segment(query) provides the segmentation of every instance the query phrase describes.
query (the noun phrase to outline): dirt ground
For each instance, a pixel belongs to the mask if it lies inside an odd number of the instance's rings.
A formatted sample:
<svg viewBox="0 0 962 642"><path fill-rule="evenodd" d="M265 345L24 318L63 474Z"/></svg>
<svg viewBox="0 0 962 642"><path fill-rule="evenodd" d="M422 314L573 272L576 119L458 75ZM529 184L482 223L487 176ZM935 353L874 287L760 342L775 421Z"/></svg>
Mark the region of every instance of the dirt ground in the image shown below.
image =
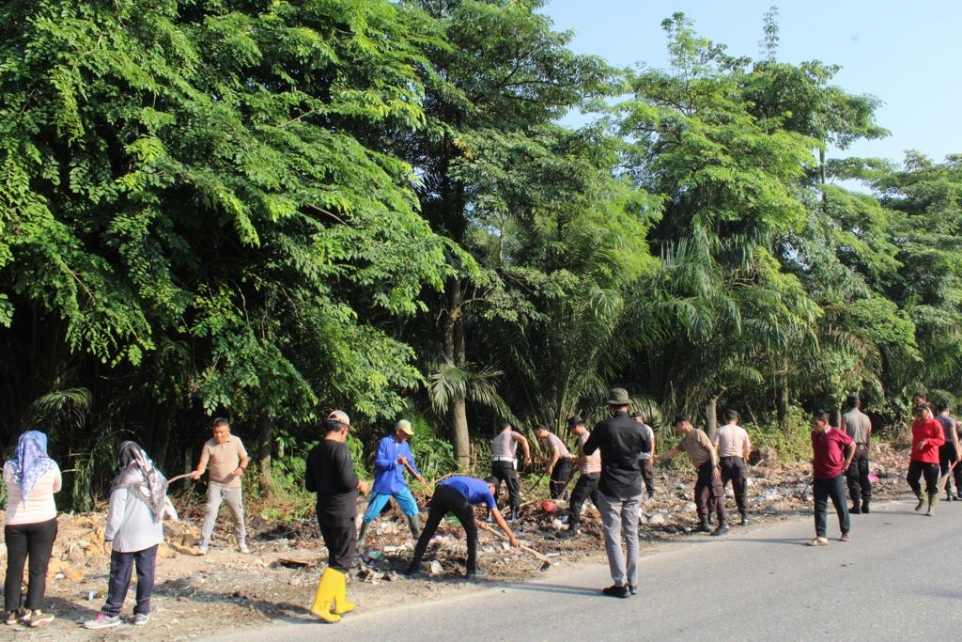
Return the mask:
<svg viewBox="0 0 962 642"><path fill-rule="evenodd" d="M248 525L251 555L241 555L228 538L230 527L226 506L222 511L209 555L203 557L195 555L203 506L186 507L181 521L167 524L165 545L160 548L151 620L146 626L132 627L133 585L124 608L125 624L96 632L82 629L82 622L95 616L104 601L110 558L101 551L105 513L60 516L58 537L48 576L47 609L56 615L56 621L40 629L0 625L0 640L116 640L171 641L194 640L278 621L314 620L308 609L327 557L314 520L266 521L250 510ZM520 550L510 549L492 534L480 532L479 565L486 578L471 584L463 580L465 549L462 529L443 523L425 558L425 573L415 580L401 576L414 548L406 523L395 507L372 526L350 579L347 595L363 612L416 600L437 599L483 587L486 581L520 581L551 572L552 568L604 562L600 519L594 509L586 508L587 522L580 537L568 539L556 536L565 527L558 515L543 512L539 498L533 498L522 507L522 518L511 525L522 542L551 558L552 567L542 572L542 562ZM774 465L764 458L749 469L750 525L811 515L812 506L810 465ZM659 468L656 497L644 503L641 530L642 552L676 538L693 536L697 520L692 499L693 471L687 466L666 470ZM885 501L908 493L904 478L908 455L876 444L871 455L873 473L879 478L872 491L875 498ZM728 506L735 509L729 486ZM5 569L5 546L0 554Z"/></svg>

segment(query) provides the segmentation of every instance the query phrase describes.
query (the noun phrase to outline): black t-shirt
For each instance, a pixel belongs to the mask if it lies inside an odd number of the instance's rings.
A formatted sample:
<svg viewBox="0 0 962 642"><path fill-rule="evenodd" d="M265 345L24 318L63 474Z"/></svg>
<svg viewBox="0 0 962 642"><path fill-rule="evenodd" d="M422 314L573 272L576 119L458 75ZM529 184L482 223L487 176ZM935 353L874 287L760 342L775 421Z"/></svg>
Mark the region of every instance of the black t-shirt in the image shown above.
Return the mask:
<svg viewBox="0 0 962 642"><path fill-rule="evenodd" d="M600 449L602 470L599 482L599 490L607 496L623 499L642 494L642 481L639 454L651 451L651 444L647 434L635 420L622 410L611 418L597 424L583 447L584 453L588 455Z"/></svg>
<svg viewBox="0 0 962 642"><path fill-rule="evenodd" d="M339 514L354 513L356 508L358 479L354 471L349 449L346 444L332 440L325 439L312 449L307 458L305 485L308 491L317 493L317 513Z"/></svg>

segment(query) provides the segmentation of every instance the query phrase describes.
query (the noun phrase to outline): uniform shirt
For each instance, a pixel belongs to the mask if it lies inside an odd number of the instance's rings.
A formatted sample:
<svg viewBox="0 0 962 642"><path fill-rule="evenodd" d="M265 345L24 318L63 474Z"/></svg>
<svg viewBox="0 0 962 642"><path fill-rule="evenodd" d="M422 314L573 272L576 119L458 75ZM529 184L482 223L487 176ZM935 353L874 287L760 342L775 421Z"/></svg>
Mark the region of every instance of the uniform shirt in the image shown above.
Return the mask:
<svg viewBox="0 0 962 642"><path fill-rule="evenodd" d="M869 440L869 436L871 427L871 422L868 416L863 413L857 408L853 408L848 412L842 415L841 426L848 435L853 439L856 444L867 444Z"/></svg>
<svg viewBox="0 0 962 642"><path fill-rule="evenodd" d="M549 432L546 437L549 446L549 450L553 452L556 450L561 460L570 456L570 452L562 440L553 433Z"/></svg>
<svg viewBox="0 0 962 642"><path fill-rule="evenodd" d="M692 429L679 443L678 448L684 450L688 456L692 464L697 468L708 462L718 465L717 455L711 442L706 434L699 429Z"/></svg>
<svg viewBox="0 0 962 642"><path fill-rule="evenodd" d="M514 458L518 442L517 435L513 430L505 430L497 435L492 442L492 457L505 457Z"/></svg>
<svg viewBox="0 0 962 642"><path fill-rule="evenodd" d="M939 448L945 441L941 423L934 418L925 419L916 418L912 427L912 447L910 460L922 463L939 464ZM916 447L923 440L927 441L922 449Z"/></svg>
<svg viewBox="0 0 962 642"><path fill-rule="evenodd" d="M199 467L202 471L209 463L209 481L230 487L241 487L241 477L234 476L232 472L239 467L241 458L249 457L240 438L231 434L224 443L219 444L213 438L205 442L202 452Z"/></svg>
<svg viewBox="0 0 962 642"><path fill-rule="evenodd" d="M402 464L397 463L400 456L405 457L413 470L420 474L415 464L413 455L408 441L398 442L394 435L388 435L380 440L375 461L375 479L371 492L381 494L393 494L408 487L404 475L406 467Z"/></svg>
<svg viewBox="0 0 962 642"><path fill-rule="evenodd" d="M637 422L624 411L618 410L614 416L597 424L583 446L583 452L588 455L600 451L602 469L598 489L607 496L622 499L639 496L642 492L642 481L639 457L640 453L651 448L647 436L638 429Z"/></svg>
<svg viewBox="0 0 962 642"><path fill-rule="evenodd" d="M642 431L647 437L649 445L647 450L642 452L639 456L639 460L647 460L651 458L651 445L654 440L654 436L653 429L648 425L644 423L640 423L639 426Z"/></svg>
<svg viewBox="0 0 962 642"><path fill-rule="evenodd" d="M438 486L449 486L465 496L469 504L484 504L489 508L496 508L496 503L487 483L483 480L471 477L463 476L453 476L442 481Z"/></svg>
<svg viewBox="0 0 962 642"><path fill-rule="evenodd" d="M847 446L853 443L853 439L845 432L830 426L822 433L813 430L811 434L813 449L813 474L816 479L833 479L844 472L845 455L844 451Z"/></svg>
<svg viewBox="0 0 962 642"><path fill-rule="evenodd" d="M317 513L337 516L354 515L356 511L358 479L354 471L353 464L348 446L344 443L329 439L324 439L310 451L307 459L305 485L308 491L317 493L316 507Z"/></svg>
<svg viewBox="0 0 962 642"><path fill-rule="evenodd" d="M5 523L9 525L32 524L45 522L55 518L57 514L54 493L59 492L62 486L61 473L56 463L34 483L26 502L24 502L21 485L15 481L13 463L9 461L4 464L2 476L7 488L7 503Z"/></svg>
<svg viewBox="0 0 962 642"><path fill-rule="evenodd" d="M746 430L737 424L727 424L717 429L713 442L717 449L719 457L744 457L744 452L750 452L751 448L749 436Z"/></svg>
<svg viewBox="0 0 962 642"><path fill-rule="evenodd" d="M584 457L585 459L579 470L583 474L595 474L601 472L601 458L600 453L596 452L591 455L584 454L584 445L591 433L587 431L578 436L578 440L577 449L579 457Z"/></svg>

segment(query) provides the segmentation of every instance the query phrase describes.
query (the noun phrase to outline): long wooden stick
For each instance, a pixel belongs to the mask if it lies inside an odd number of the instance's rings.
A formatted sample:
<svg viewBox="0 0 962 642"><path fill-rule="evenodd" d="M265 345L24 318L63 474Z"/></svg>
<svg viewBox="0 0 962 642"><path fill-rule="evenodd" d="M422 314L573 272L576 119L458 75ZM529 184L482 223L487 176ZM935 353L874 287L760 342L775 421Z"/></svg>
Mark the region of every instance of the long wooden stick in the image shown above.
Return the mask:
<svg viewBox="0 0 962 642"><path fill-rule="evenodd" d="M546 567L551 564L551 560L546 556L525 545L520 545L519 548L532 555L541 561L545 563ZM505 541L510 541L507 536L489 527L484 523L476 520L476 524L481 528L486 531Z"/></svg>
<svg viewBox="0 0 962 642"><path fill-rule="evenodd" d="M167 480L169 484L191 476L194 473L190 472L192 473L187 473L179 475L178 475Z"/></svg>

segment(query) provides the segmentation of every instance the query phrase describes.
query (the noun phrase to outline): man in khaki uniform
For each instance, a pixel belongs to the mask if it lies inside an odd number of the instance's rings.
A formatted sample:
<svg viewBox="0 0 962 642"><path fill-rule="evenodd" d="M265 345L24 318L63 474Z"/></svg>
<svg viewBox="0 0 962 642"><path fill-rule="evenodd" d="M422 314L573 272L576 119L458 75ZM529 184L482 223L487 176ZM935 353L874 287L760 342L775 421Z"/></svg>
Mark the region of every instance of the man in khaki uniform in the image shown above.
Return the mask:
<svg viewBox="0 0 962 642"><path fill-rule="evenodd" d="M848 490L853 505L848 511L852 514L870 513L871 485L869 478L869 451L872 426L869 417L861 411L860 398L856 395L850 395L846 401L847 410L841 417L840 428L852 438L855 444L855 454L851 465L846 471Z"/></svg>
<svg viewBox="0 0 962 642"><path fill-rule="evenodd" d="M198 555L207 555L212 533L222 500L226 502L234 520L234 531L239 550L243 553L250 553L246 540L246 530L242 498L242 489L241 478L249 462L248 454L239 438L231 434L228 420L224 418L217 418L212 423L213 437L204 444L200 460L196 469L191 474L191 479L198 480L209 466L208 499L205 516L201 531L201 541L198 551Z"/></svg>

